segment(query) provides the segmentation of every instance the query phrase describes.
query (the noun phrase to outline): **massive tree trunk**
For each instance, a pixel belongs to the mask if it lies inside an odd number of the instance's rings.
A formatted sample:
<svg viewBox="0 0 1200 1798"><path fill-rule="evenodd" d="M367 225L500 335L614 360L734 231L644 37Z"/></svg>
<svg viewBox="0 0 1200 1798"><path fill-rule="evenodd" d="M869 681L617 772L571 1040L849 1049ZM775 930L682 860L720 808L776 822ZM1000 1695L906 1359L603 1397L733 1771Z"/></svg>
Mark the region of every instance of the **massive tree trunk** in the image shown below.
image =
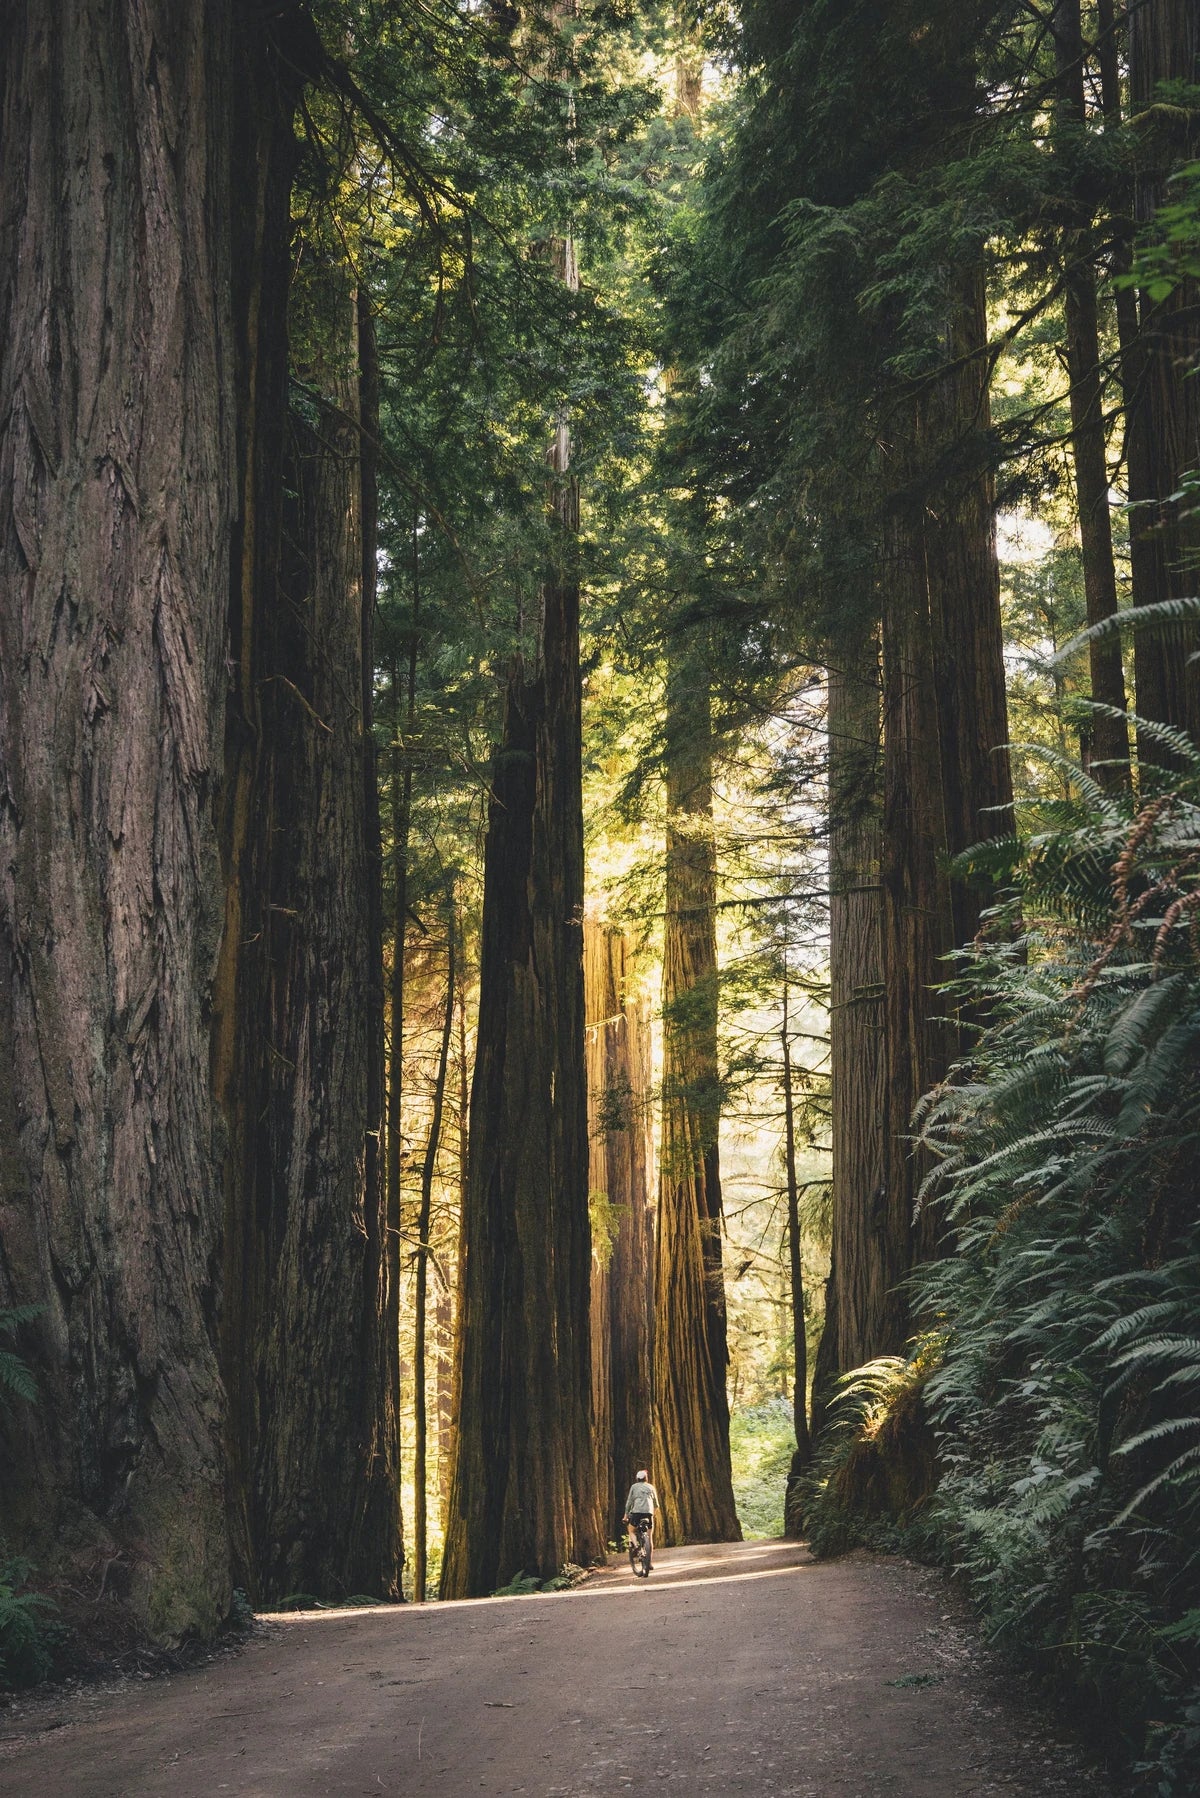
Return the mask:
<svg viewBox="0 0 1200 1798"><path fill-rule="evenodd" d="M1195 595L1200 557L1200 527L1193 509L1177 500L1183 474L1200 467L1200 386L1193 374L1200 345L1200 283L1192 278L1161 303L1139 294L1140 328L1127 402L1132 442L1130 460L1131 534L1134 546L1134 598L1139 605ZM1200 80L1200 13L1193 0L1151 0L1129 11L1130 111L1138 139L1134 214L1139 227L1148 223L1167 196L1171 172L1197 153L1200 136L1196 113L1157 102L1160 82ZM1200 663L1193 659L1200 639L1196 626L1175 625L1135 637L1136 708L1142 716L1184 728L1200 741ZM1162 750L1147 739L1138 744L1143 759L1162 760Z"/></svg>
<svg viewBox="0 0 1200 1798"><path fill-rule="evenodd" d="M0 1302L43 1306L22 1347L38 1372L39 1404L0 1416L0 1508L7 1545L51 1562L78 1556L80 1578L107 1562L106 1582L165 1641L216 1627L232 1592L224 1468L225 1405L214 1337L221 1221L217 1142L209 1079L208 1006L220 926L220 875L211 803L219 771L230 536L235 501L229 247L220 223L229 206L232 22L228 4L48 0L4 9L0 163L0 859Z"/></svg>
<svg viewBox="0 0 1200 1798"><path fill-rule="evenodd" d="M720 1089L717 1034L718 1016L710 702L706 676L678 658L668 672L666 789L667 793L666 891L663 982L664 1031L661 1160L655 1260L655 1477L664 1503L663 1540L674 1543L741 1539L731 1482L726 1374L728 1358L721 1236L722 1221L719 1158Z"/></svg>
<svg viewBox="0 0 1200 1798"><path fill-rule="evenodd" d="M1068 233L1065 249L1067 267L1064 301L1073 455L1088 625L1094 625L1118 612L1118 600L1110 508L1096 271L1079 230ZM1082 132L1087 126L1084 47L1080 0L1057 0L1053 23L1059 91L1057 109L1059 128ZM1129 731L1122 719L1096 714L1089 723L1090 758L1100 783L1114 787L1128 783ZM1089 649L1092 699L1121 711L1126 700L1120 638L1115 635L1093 641Z"/></svg>
<svg viewBox="0 0 1200 1798"><path fill-rule="evenodd" d="M288 493L281 570L240 615L242 655L249 663L246 765L238 765L247 807L235 845L231 911L238 921L230 1093L236 1096L226 1326L228 1356L244 1364L234 1421L250 1536L253 1589L265 1598L300 1589L324 1596L397 1591L399 1538L394 1395L389 1375L379 1162L367 1144L378 1139L378 908L370 896L377 871L363 798L366 745L361 460L358 313L348 271L333 252L316 249L303 278L316 340L302 374L316 405L317 419L291 415L285 453Z"/></svg>
<svg viewBox="0 0 1200 1798"><path fill-rule="evenodd" d="M912 409L910 484L894 500L888 520L883 578L884 802L881 867L886 1068L886 1199L879 1240L884 1259L882 1339L872 1352L897 1352L911 1327L900 1282L911 1264L936 1252L937 1213L915 1207L923 1166L908 1137L915 1104L946 1072L963 1039L946 1017L951 1003L934 989L954 971L944 958L975 937L982 901L978 889L949 876L941 860L1011 827L1011 787L992 482L987 466L986 342L982 278L967 276L946 333L946 372Z"/></svg>
<svg viewBox="0 0 1200 1798"><path fill-rule="evenodd" d="M537 666L515 665L508 684L502 744L496 758L485 859L479 1019L471 1111L468 1192L464 1214L456 1457L441 1589L446 1598L485 1594L523 1571L550 1578L568 1560L585 1565L603 1553L592 1434L590 1351L590 1242L583 974L583 835L579 652L578 489L569 469L569 432L560 418L552 454L555 566L542 587ZM577 281L572 243L557 247L566 284Z"/></svg>
<svg viewBox="0 0 1200 1798"><path fill-rule="evenodd" d="M649 1185L649 1132L650 1040L645 1005L630 993L631 957L626 938L589 920L585 924L585 980L591 1183L593 1203L604 1203L603 1226L593 1244L592 1308L593 1388L601 1515L608 1533L615 1533L620 1507L634 1473L651 1460L653 1349L653 1221Z"/></svg>

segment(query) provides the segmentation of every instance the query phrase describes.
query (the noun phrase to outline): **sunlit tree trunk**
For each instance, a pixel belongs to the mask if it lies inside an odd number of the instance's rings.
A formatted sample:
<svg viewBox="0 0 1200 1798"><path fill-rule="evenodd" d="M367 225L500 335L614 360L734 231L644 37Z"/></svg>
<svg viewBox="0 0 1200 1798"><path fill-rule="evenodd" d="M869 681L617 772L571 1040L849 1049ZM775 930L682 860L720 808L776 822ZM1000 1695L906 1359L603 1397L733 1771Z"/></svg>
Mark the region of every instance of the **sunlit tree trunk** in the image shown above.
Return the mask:
<svg viewBox="0 0 1200 1798"><path fill-rule="evenodd" d="M719 1159L718 976L715 925L715 852L712 809L712 748L707 677L679 659L668 671L666 774L667 823L663 987L663 1081L661 1159L655 1266L655 1476L664 1505L663 1541L740 1540L730 1472L727 1331L721 1243L722 1216Z"/></svg>
<svg viewBox="0 0 1200 1798"><path fill-rule="evenodd" d="M414 1322L414 1532L413 1597L418 1602L425 1600L428 1550L427 1485L428 1411L426 1390L428 1289L433 1189L441 1140L457 988L456 917L452 892L446 907L447 935L447 969L442 1032L435 1074L432 1113L422 1169L416 1248Z"/></svg>
<svg viewBox="0 0 1200 1798"><path fill-rule="evenodd" d="M630 954L625 937L590 920L585 923L585 990L588 1025L588 1082L592 1193L605 1202L602 1233L593 1245L592 1320L594 1406L602 1519L610 1535L615 1532L621 1504L635 1471L650 1462L652 1372L653 1224L649 1188L648 1110L650 1077L649 1029L644 1004L629 992Z"/></svg>
<svg viewBox="0 0 1200 1798"><path fill-rule="evenodd" d="M443 1597L485 1594L523 1570L549 1578L568 1560L584 1565L603 1553L593 1444L590 1354L590 1240L583 981L583 835L579 652L578 503L566 418L559 418L551 460L554 563L543 585L536 665L516 664L508 682L502 743L496 758L485 860L480 996L463 1243L456 1455L442 1583ZM570 288L578 284L573 243L564 239L554 247L560 275Z"/></svg>
<svg viewBox="0 0 1200 1798"><path fill-rule="evenodd" d="M215 1338L221 1216L218 1136L209 1080L208 1008L220 926L220 878L212 798L220 777L229 548L236 505L230 247L221 223L230 208L235 65L229 4L49 0L4 8L0 86L0 940L0 1300L44 1307L20 1347L38 1373L40 1403L0 1415L0 1511L7 1548L33 1551L48 1570L74 1549L109 1558L109 1585L162 1640L212 1631L229 1606L231 1579L224 1464L225 1403Z"/></svg>
<svg viewBox="0 0 1200 1798"><path fill-rule="evenodd" d="M789 1534L797 1534L795 1514L796 1483L811 1463L812 1448L808 1411L808 1366L799 1182L797 1168L794 1090L791 1053L788 974L785 963L783 991L783 1013L781 1033L782 1081L784 1104L784 1163L787 1209L787 1229L793 1344L793 1425L797 1445L790 1468L785 1517Z"/></svg>

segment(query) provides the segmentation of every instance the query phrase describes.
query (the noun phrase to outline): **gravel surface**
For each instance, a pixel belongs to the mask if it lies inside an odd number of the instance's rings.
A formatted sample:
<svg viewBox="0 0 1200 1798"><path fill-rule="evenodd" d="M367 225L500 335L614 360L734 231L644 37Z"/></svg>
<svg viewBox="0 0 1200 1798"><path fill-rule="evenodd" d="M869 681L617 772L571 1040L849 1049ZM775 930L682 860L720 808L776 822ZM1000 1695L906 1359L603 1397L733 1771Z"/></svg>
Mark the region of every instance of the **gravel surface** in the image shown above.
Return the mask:
<svg viewBox="0 0 1200 1798"><path fill-rule="evenodd" d="M584 1798L660 1787L677 1794L746 1794L748 1798L1085 1798L1115 1798L1115 1789L1048 1733L1046 1721L1019 1688L995 1672L946 1582L927 1569L862 1554L815 1564L798 1545L771 1542L660 1551L649 1582L616 1565L574 1593L298 1615L270 1619L246 1648L187 1674L53 1695L0 1711L0 1791L8 1798L314 1798L318 1795L423 1798L522 1793L541 1798Z"/></svg>

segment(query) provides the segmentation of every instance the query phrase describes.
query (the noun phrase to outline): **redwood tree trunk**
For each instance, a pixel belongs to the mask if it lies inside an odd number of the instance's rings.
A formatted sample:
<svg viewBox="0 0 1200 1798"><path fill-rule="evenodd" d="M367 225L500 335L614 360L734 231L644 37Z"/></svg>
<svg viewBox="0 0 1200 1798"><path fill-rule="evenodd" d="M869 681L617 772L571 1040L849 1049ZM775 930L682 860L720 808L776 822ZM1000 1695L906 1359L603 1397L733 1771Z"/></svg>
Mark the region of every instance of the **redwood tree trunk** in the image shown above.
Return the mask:
<svg viewBox="0 0 1200 1798"><path fill-rule="evenodd" d="M583 833L579 650L579 586L574 564L579 494L570 470L566 420L559 420L552 460L557 564L542 587L538 666L515 665L508 684L503 739L496 759L485 856L479 1016L471 1111L468 1189L463 1221L456 1457L441 1588L446 1598L485 1594L523 1571L550 1578L568 1561L586 1565L605 1550L596 1487L590 1364L590 1241L583 979ZM573 281L573 247L560 245L565 280Z"/></svg>
<svg viewBox="0 0 1200 1798"><path fill-rule="evenodd" d="M967 274L948 320L944 346L946 371L918 400L910 413L906 487L895 496L888 519L883 579L884 807L881 857L885 1039L885 1202L880 1232L885 1298L878 1352L899 1352L910 1330L909 1308L899 1284L911 1264L936 1252L938 1219L930 1208L916 1209L923 1162L908 1139L915 1105L945 1074L962 1041L946 1016L951 1003L934 989L954 972L945 958L974 937L980 921L981 893L946 872L942 859L1011 828L1012 801L992 481L987 458L986 326L982 275Z"/></svg>
<svg viewBox="0 0 1200 1798"><path fill-rule="evenodd" d="M653 1223L649 1186L648 1110L650 1078L650 1041L645 1006L629 992L631 961L628 942L622 935L588 920L585 926L585 986L588 1026L588 1088L591 1141L591 1189L607 1201L605 1239L594 1245L592 1299L593 1391L602 1519L610 1536L615 1534L622 1501L637 1468L649 1464L652 1425Z"/></svg>
<svg viewBox="0 0 1200 1798"><path fill-rule="evenodd" d="M254 741L246 832L238 860L237 1085L241 1126L235 1141L239 1286L230 1296L229 1354L243 1356L247 1369L237 1415L256 1591L265 1598L299 1590L326 1596L397 1592L399 1540L394 1401L384 1329L383 1217L378 1157L366 1153L380 1126L372 1037L378 1026L378 912L370 897L375 872L362 793L366 735L357 307L347 271L333 253L316 250L306 274L311 317L323 322L302 374L321 399L315 425L293 414L288 432L285 549L277 584L258 594L250 621Z"/></svg>
<svg viewBox="0 0 1200 1798"><path fill-rule="evenodd" d="M0 1302L43 1306L22 1347L38 1372L40 1403L0 1417L0 1504L7 1543L50 1565L78 1555L80 1579L108 1561L107 1583L162 1640L212 1631L229 1606L231 1579L224 1464L225 1403L214 1336L221 1223L218 1140L209 1077L208 1007L221 920L213 792L219 776L230 533L235 505L229 247L220 223L229 207L233 20L227 3L50 0L5 9L0 105L0 1029Z"/></svg>
<svg viewBox="0 0 1200 1798"><path fill-rule="evenodd" d="M661 1161L655 1268L655 1453L652 1473L663 1499L662 1539L669 1543L741 1539L731 1482L726 1374L728 1355L721 1245L721 1197L719 1163L718 977L715 926L715 855L712 814L712 753L708 687L694 669L677 662L668 673L666 903L663 981L663 1085Z"/></svg>
<svg viewBox="0 0 1200 1798"><path fill-rule="evenodd" d="M891 1290L895 1278L887 1254L885 1058L880 871L880 700L877 658L873 650L846 669L830 669L828 686L830 885L830 1001L833 1215L831 1269L826 1298L826 1317L814 1378L814 1432L818 1430L834 1376L871 1360L894 1335Z"/></svg>
<svg viewBox="0 0 1200 1798"><path fill-rule="evenodd" d="M1077 231L1068 233L1065 249L1067 268L1064 302L1074 468L1088 625L1094 625L1118 612L1118 600L1109 496L1096 272ZM1081 132L1086 128L1085 65L1080 0L1057 0L1053 24L1059 87L1058 109L1060 124ZM1128 782L1128 726L1120 719L1097 714L1088 725L1095 776L1103 785L1118 786ZM1126 702L1120 638L1114 635L1091 642L1089 653L1092 699L1122 711Z"/></svg>
<svg viewBox="0 0 1200 1798"><path fill-rule="evenodd" d="M417 1231L414 1319L414 1532L413 1599L422 1603L426 1596L428 1537L427 1508L427 1459L428 1437L427 1368L428 1345L427 1310L433 1187L441 1141L456 996L456 921L453 891L446 904L447 936L447 967L442 1032L435 1075L432 1112L423 1165Z"/></svg>
<svg viewBox="0 0 1200 1798"><path fill-rule="evenodd" d="M1200 283L1192 278L1157 306L1145 293L1139 295L1140 329L1131 396L1131 430L1137 439L1130 456L1131 532L1135 547L1135 599L1140 605L1196 594L1200 524L1176 498L1183 474L1200 466L1200 386L1193 374L1200 345ZM1135 223L1145 225L1168 196L1168 179L1173 171L1196 154L1200 138L1194 115L1175 105L1157 107L1157 89L1163 81L1200 81L1200 13L1193 0L1151 0L1129 11L1130 112L1138 127L1135 196ZM1142 716L1184 728L1200 741L1200 633L1195 626L1176 625L1135 636L1136 706ZM1145 739L1138 746L1143 759L1162 760L1162 749Z"/></svg>

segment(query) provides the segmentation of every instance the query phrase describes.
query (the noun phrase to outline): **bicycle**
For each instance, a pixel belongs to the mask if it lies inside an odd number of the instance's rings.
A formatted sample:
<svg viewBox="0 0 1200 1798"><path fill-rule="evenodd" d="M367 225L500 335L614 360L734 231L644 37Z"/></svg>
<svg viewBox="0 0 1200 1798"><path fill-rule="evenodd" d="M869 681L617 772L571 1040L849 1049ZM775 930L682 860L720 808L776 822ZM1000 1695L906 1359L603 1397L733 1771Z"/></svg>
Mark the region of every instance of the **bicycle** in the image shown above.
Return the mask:
<svg viewBox="0 0 1200 1798"><path fill-rule="evenodd" d="M635 1517L629 1520L627 1539L631 1567L636 1577L648 1577L652 1567L652 1538L649 1518Z"/></svg>

